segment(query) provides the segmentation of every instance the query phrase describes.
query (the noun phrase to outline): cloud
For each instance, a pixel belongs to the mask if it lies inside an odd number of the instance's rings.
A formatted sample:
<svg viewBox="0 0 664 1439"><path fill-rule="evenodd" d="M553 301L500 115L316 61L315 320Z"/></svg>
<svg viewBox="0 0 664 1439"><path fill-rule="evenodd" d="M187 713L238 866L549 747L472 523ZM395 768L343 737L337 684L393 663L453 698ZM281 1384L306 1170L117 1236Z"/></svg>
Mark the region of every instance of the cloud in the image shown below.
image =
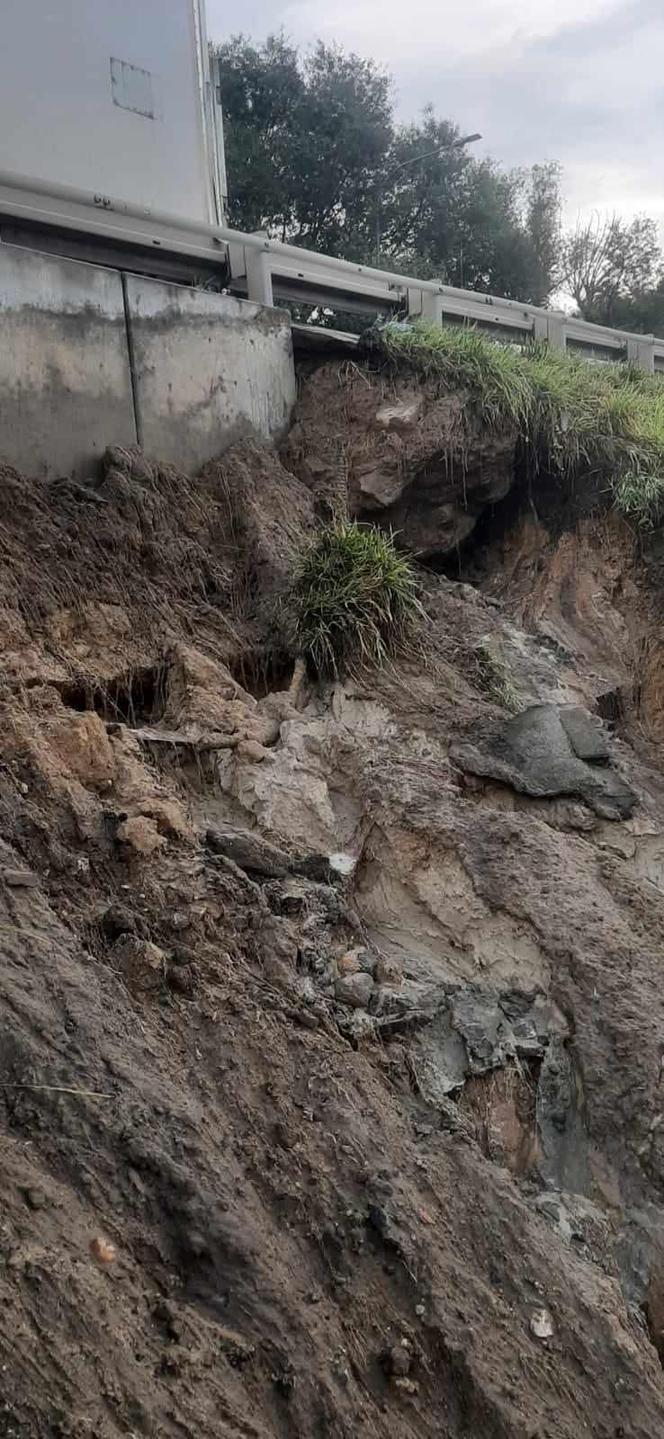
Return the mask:
<svg viewBox="0 0 664 1439"><path fill-rule="evenodd" d="M304 46L319 38L337 41L385 64L395 76L399 117L414 119L428 101L466 130L481 130L485 149L504 165L528 165L543 159L559 159L564 166L568 217L604 208L630 215L643 210L664 222L664 197L660 158L664 141L664 95L661 78L664 61L664 0L532 0L475 0L462 6L453 0L410 0L406 17L402 0L329 0L324 9L309 0L293 0L276 9L268 0L247 0L243 10L242 30L258 38L281 27ZM210 30L214 38L223 38L228 8L218 0L208 0Z"/></svg>

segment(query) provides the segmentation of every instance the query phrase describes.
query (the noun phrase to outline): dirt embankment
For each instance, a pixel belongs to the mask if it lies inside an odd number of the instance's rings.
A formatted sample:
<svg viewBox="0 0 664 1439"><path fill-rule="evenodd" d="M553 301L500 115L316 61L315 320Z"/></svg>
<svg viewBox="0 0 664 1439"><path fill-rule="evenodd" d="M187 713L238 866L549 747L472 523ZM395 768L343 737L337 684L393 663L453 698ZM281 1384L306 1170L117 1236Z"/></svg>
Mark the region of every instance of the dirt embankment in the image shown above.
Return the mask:
<svg viewBox="0 0 664 1439"><path fill-rule="evenodd" d="M664 1141L662 1128L664 836L657 583L650 582L633 537L612 519L591 517L558 534L531 513L489 533L481 516L514 486L514 444L474 437L458 400L441 403L360 371L327 368L306 384L283 465L269 450L245 446L193 481L116 450L99 485L38 484L5 471L0 480L1 609L0 900L0 1143L2 1154L0 1436L114 1439L120 1435L441 1439L654 1439L664 1432ZM467 557L478 587L422 572L426 620L410 654L388 671L317 691L288 653L278 623L278 599L315 516L347 507L401 525L438 562L480 522L482 549Z"/></svg>

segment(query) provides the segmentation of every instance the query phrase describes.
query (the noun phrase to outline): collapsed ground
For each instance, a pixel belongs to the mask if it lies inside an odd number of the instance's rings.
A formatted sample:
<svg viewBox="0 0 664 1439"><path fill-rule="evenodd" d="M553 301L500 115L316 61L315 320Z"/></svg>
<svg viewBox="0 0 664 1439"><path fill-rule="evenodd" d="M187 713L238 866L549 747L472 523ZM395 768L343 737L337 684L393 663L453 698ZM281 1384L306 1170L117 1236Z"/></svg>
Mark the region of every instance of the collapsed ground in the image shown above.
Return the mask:
<svg viewBox="0 0 664 1439"><path fill-rule="evenodd" d="M326 365L303 379L295 423L280 456L248 442L192 480L118 449L90 485L44 484L3 471L0 488L2 646L0 1143L2 1147L0 1437L15 1436L398 1436L404 1439L653 1439L664 1431L664 1134L662 1130L664 862L662 629L657 530L645 542L604 502L596 484L522 483L514 429L480 425L463 397L373 365ZM423 619L410 647L387 669L316 687L290 651L280 609L296 554L317 523L348 512L397 528L421 557Z"/></svg>

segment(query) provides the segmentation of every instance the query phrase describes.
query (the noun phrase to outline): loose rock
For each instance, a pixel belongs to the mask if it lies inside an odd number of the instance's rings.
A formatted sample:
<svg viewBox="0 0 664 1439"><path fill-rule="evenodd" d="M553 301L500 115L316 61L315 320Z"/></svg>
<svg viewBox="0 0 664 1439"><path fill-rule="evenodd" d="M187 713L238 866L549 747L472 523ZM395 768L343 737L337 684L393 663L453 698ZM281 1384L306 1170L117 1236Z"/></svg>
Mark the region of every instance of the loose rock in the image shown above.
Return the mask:
<svg viewBox="0 0 664 1439"><path fill-rule="evenodd" d="M258 834L254 832L227 827L223 829L207 829L206 840L209 848L215 853L225 856L246 872L274 879L285 877L289 867L288 856L282 851Z"/></svg>
<svg viewBox="0 0 664 1439"><path fill-rule="evenodd" d="M366 1008L373 992L374 982L370 974L360 972L343 975L335 981L335 996L339 1002L353 1008Z"/></svg>
<svg viewBox="0 0 664 1439"><path fill-rule="evenodd" d="M538 1339L545 1340L553 1337L555 1331L552 1317L548 1310L544 1308L539 1308L532 1314L530 1322L530 1328L533 1335Z"/></svg>

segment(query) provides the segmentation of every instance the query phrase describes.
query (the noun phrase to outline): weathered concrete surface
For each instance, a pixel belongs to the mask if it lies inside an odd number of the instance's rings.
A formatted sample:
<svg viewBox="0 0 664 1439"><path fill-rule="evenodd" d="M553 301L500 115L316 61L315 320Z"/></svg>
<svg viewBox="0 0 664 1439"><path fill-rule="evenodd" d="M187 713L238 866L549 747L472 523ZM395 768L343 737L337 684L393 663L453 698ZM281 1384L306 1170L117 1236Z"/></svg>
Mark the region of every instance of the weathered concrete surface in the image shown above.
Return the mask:
<svg viewBox="0 0 664 1439"><path fill-rule="evenodd" d="M109 443L133 444L136 438L121 276L114 271L2 244L0 254L0 457L27 473L48 477L64 473L85 476Z"/></svg>
<svg viewBox="0 0 664 1439"><path fill-rule="evenodd" d="M127 301L135 374L139 440L147 452L158 460L192 471L250 431L266 439L279 435L287 426L296 395L289 317L285 312L267 309L233 298L134 276L126 278Z"/></svg>
<svg viewBox="0 0 664 1439"><path fill-rule="evenodd" d="M0 458L28 473L48 478L64 474L88 476L109 444L141 444L155 458L192 472L246 433L270 440L287 426L296 392L288 314L224 296L130 276L125 281L113 270L5 245L0 248Z"/></svg>

